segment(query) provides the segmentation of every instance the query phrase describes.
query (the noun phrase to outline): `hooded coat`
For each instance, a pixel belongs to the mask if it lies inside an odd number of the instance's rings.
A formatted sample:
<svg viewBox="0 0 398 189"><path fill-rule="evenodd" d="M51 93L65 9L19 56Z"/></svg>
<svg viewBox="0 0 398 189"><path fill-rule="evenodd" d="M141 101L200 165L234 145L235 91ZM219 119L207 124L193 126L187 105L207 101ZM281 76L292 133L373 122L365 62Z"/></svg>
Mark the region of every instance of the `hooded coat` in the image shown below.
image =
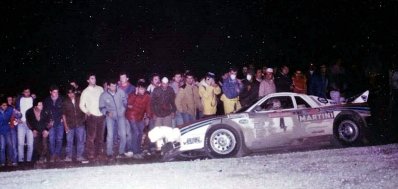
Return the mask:
<svg viewBox="0 0 398 189"><path fill-rule="evenodd" d="M200 82L199 86L199 90L198 88L200 99L201 97L201 101L203 108L203 114L206 115L212 115L216 114L217 108L217 96L215 95L219 95L221 92L221 88L218 86L214 87L207 84L204 79Z"/></svg>

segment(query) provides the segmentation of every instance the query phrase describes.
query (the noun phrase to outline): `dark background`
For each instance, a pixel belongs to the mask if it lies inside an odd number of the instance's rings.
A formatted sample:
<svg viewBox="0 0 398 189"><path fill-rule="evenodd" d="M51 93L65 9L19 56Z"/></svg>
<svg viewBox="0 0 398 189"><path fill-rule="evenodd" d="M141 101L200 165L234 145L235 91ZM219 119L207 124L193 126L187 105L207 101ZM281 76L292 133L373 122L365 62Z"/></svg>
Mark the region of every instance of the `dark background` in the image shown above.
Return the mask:
<svg viewBox="0 0 398 189"><path fill-rule="evenodd" d="M397 61L398 29L398 2L381 0L377 1L327 1L251 0L223 1L157 0L129 1L108 0L104 1L84 0L47 1L39 0L1 1L0 59L1 69L0 93L15 94L21 91L24 85L32 86L34 93L47 94L49 85L54 84L62 86L72 79L78 81L84 88L86 72L91 71L98 74L99 83L103 78L116 77L120 69L129 72L133 81L139 77L148 77L154 72L169 75L174 70L192 69L199 76L208 71L214 71L219 75L232 65L239 66L253 64L258 67L286 64L293 68L306 68L310 62L317 64L331 64L340 58L351 77L350 81L354 91L366 88L370 76L376 74L386 74L388 69Z"/></svg>

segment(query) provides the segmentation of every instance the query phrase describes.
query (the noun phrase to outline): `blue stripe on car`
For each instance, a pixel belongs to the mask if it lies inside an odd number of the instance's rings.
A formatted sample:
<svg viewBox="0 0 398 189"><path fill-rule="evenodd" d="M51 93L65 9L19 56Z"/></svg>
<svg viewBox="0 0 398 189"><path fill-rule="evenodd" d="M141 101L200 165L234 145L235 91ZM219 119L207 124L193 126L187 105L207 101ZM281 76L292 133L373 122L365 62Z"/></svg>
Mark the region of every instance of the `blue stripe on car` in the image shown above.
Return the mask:
<svg viewBox="0 0 398 189"><path fill-rule="evenodd" d="M214 117L216 118L209 119L201 122L195 123L187 127L182 128L180 131L181 131L181 135L182 135L188 132L193 130L207 125L213 122L214 120L221 119L221 117Z"/></svg>

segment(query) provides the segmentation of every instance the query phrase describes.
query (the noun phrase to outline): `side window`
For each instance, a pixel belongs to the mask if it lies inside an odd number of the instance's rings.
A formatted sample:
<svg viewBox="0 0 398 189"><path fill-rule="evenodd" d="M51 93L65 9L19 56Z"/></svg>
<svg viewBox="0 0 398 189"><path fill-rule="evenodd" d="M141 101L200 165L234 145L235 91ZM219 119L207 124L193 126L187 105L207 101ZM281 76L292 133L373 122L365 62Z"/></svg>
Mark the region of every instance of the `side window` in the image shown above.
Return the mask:
<svg viewBox="0 0 398 189"><path fill-rule="evenodd" d="M293 104L291 97L287 96L283 96L285 97L273 97L267 100L261 104L261 107L262 111L277 110L286 109L290 109L294 107Z"/></svg>
<svg viewBox="0 0 398 189"><path fill-rule="evenodd" d="M300 97L296 96L295 99L297 104L297 108L299 109L306 108L311 108L311 107L305 100Z"/></svg>

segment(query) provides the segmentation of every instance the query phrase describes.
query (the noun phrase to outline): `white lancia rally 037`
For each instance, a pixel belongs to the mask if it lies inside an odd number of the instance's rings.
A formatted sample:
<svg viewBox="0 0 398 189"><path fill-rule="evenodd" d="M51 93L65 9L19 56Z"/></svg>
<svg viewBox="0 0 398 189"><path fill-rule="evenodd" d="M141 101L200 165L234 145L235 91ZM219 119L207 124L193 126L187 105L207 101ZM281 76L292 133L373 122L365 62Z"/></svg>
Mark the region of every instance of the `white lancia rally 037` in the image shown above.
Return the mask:
<svg viewBox="0 0 398 189"><path fill-rule="evenodd" d="M348 99L341 103L328 99L302 94L282 92L270 94L260 99L250 106L243 108L235 113L203 119L184 125L179 128L162 127L156 127L149 132L149 137L152 142L156 142L162 153L163 160L168 161L183 158L207 157L214 158L239 157L255 152L273 150L280 148L294 148L313 146L329 143L345 146L351 146L358 145L364 142L368 127L370 115L370 109L367 103L369 91Z"/></svg>

